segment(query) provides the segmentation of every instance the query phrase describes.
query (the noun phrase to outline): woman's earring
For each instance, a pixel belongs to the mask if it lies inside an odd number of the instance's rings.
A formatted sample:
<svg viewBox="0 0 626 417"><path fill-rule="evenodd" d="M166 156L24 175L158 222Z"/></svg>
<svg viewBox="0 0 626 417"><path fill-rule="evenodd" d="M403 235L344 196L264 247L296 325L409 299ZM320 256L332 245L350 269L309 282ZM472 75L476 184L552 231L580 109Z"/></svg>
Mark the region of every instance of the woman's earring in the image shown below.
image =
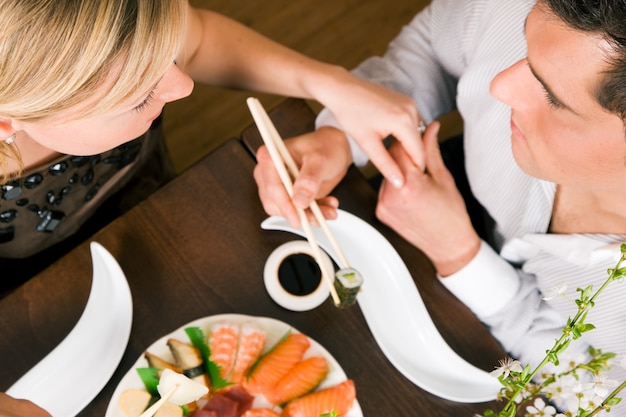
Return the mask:
<svg viewBox="0 0 626 417"><path fill-rule="evenodd" d="M6 144L11 144L15 141L16 137L16 134L14 134L4 140Z"/></svg>

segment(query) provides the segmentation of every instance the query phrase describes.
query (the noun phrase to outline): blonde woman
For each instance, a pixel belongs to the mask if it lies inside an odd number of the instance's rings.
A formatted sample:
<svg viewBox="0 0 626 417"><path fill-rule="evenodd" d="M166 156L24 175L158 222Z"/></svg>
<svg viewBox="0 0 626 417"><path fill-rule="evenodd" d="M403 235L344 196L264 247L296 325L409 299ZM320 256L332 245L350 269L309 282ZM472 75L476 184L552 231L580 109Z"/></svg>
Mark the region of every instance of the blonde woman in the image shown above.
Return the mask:
<svg viewBox="0 0 626 417"><path fill-rule="evenodd" d="M380 140L390 134L402 139L417 162L422 160L417 114L411 99L357 79L344 69L315 61L270 41L245 27L218 14L193 8L184 0L45 0L0 0L0 171L0 291L10 278L17 282L27 278L71 246L72 242L90 234L111 216L131 205L171 176L160 139L159 118L165 104L189 95L196 82L319 100L333 110L346 126L352 126L354 136L378 140L369 149L383 172L398 185L403 181L399 169L384 149ZM348 110L353 102L363 103L356 114Z"/></svg>

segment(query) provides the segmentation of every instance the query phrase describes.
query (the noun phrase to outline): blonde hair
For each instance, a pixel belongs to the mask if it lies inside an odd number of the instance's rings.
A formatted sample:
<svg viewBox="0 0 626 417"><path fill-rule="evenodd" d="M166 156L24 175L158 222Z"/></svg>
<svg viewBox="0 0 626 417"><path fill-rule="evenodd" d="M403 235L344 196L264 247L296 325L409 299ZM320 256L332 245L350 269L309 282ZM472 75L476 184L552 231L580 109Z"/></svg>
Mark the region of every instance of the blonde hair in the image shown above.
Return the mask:
<svg viewBox="0 0 626 417"><path fill-rule="evenodd" d="M111 76L115 76L113 85L95 105L76 118L81 118L114 108L142 91L148 91L156 79L163 74L181 48L185 31L187 0L0 0L0 101L0 117L24 121L39 121L72 107L90 98ZM0 159L16 157L10 146L0 142ZM4 170L0 174L0 183L6 174ZM0 161L0 167L6 165L6 161Z"/></svg>

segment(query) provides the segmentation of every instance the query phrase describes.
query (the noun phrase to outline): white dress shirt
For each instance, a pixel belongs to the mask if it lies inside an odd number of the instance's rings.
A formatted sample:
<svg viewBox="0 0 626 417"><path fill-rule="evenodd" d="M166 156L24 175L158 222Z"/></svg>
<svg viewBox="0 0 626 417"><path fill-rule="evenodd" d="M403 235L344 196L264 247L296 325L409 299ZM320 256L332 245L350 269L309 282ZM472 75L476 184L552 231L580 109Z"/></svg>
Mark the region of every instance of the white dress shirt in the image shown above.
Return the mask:
<svg viewBox="0 0 626 417"><path fill-rule="evenodd" d="M556 189L555 184L530 177L519 169L511 153L510 109L490 96L489 85L494 76L527 55L523 25L534 0L434 0L391 42L385 56L368 58L354 71L357 75L411 96L425 120L429 122L457 107L464 120L465 163L472 192L495 221L493 248L483 242L480 252L472 262L453 276L442 279L443 284L461 300L468 305L510 354L525 363L537 364L560 335L567 318L576 314L576 305L561 296L546 302L542 297L563 280L568 286L567 294L573 299L577 297L576 288L593 284L596 289L607 277L607 268L613 267L619 257L619 242L626 241L626 235L547 235ZM586 320L598 328L586 334L582 340L604 350L618 353L618 362L626 352L626 285L615 282L605 291ZM368 159L353 140L351 144L355 163L362 166ZM323 110L316 124L338 126L328 110ZM616 363L611 378L626 379L626 371ZM575 352L585 349L585 343L578 343L569 350Z"/></svg>

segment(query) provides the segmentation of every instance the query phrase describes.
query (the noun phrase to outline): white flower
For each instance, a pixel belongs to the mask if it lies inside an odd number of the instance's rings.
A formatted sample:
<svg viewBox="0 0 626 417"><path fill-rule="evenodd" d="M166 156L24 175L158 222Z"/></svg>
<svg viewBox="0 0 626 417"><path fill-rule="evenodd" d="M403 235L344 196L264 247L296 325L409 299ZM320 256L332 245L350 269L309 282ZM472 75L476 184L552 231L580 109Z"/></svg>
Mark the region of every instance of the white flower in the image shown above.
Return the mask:
<svg viewBox="0 0 626 417"><path fill-rule="evenodd" d="M536 385L531 382L530 381L514 399L515 404L519 404L534 396L537 389Z"/></svg>
<svg viewBox="0 0 626 417"><path fill-rule="evenodd" d="M592 383L588 384L587 388L588 388L596 395L601 397L605 397L610 391L618 385L617 381L608 379L603 375L595 375Z"/></svg>
<svg viewBox="0 0 626 417"><path fill-rule="evenodd" d="M567 410L576 413L579 408L585 410L592 410L602 403L603 399L602 397L597 395L595 391L596 383L578 383L573 388L573 393L575 394L566 401L566 406Z"/></svg>
<svg viewBox="0 0 626 417"><path fill-rule="evenodd" d="M625 356L621 358L620 364L621 366L626 369L626 356Z"/></svg>
<svg viewBox="0 0 626 417"><path fill-rule="evenodd" d="M520 362L509 357L504 360L499 361L500 366L491 372L490 371L490 375L497 378L502 375L507 379L511 371L516 372L522 372L523 370Z"/></svg>
<svg viewBox="0 0 626 417"><path fill-rule="evenodd" d="M565 281L561 281L549 290L551 291L542 299L548 301L553 299L564 294L567 289L567 285Z"/></svg>
<svg viewBox="0 0 626 417"><path fill-rule="evenodd" d="M581 364L585 363L587 358L584 353L577 353L565 352L560 358L562 363L566 365L569 372L574 369Z"/></svg>
<svg viewBox="0 0 626 417"><path fill-rule="evenodd" d="M597 395L592 395L590 396L583 396L580 400L579 407L583 409L584 410L592 410L596 408L601 404L603 400L602 397L596 396Z"/></svg>
<svg viewBox="0 0 626 417"><path fill-rule="evenodd" d="M534 416L554 416L556 413L556 409L550 405L546 405L544 401L540 398L536 398L534 402L534 406L528 406L526 409L529 415Z"/></svg>
<svg viewBox="0 0 626 417"><path fill-rule="evenodd" d="M562 407L565 405L566 401L574 395L573 386L577 383L576 379L572 376L566 376L564 377L557 377L553 383L549 384L546 388L546 393L549 399L554 402L557 406Z"/></svg>

